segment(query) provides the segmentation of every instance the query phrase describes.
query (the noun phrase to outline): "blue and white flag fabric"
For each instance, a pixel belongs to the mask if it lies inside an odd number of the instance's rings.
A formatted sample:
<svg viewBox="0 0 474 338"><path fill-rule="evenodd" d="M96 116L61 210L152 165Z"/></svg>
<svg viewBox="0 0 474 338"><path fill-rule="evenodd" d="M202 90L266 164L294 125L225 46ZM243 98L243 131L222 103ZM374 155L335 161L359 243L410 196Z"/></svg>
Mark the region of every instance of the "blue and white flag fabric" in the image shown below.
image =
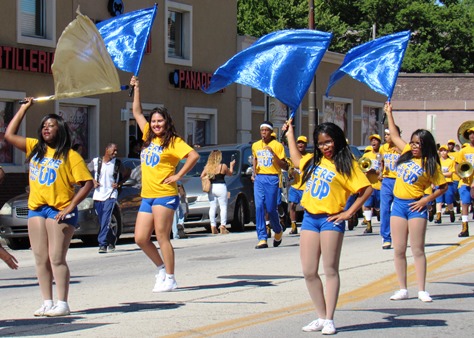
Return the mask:
<svg viewBox="0 0 474 338"><path fill-rule="evenodd" d="M367 85L376 92L387 96L390 101L410 37L410 31L404 31L376 39L351 49L346 55L342 64L337 71L331 75L326 92L327 97L331 87L346 74Z"/></svg>
<svg viewBox="0 0 474 338"><path fill-rule="evenodd" d="M234 82L252 87L276 98L291 108L292 112L296 111L307 91L314 77L315 72L332 38L332 34L314 30L303 29L299 30L284 30L273 32L262 37L249 47L235 55L215 71L207 88L202 89L205 93L212 94L226 87Z"/></svg>
<svg viewBox="0 0 474 338"><path fill-rule="evenodd" d="M138 75L145 50L149 34L155 18L157 9L157 3L153 7L146 9L139 10L124 14L118 16L98 23L97 27L105 43L108 52L117 68L127 72L131 72L136 76Z"/></svg>

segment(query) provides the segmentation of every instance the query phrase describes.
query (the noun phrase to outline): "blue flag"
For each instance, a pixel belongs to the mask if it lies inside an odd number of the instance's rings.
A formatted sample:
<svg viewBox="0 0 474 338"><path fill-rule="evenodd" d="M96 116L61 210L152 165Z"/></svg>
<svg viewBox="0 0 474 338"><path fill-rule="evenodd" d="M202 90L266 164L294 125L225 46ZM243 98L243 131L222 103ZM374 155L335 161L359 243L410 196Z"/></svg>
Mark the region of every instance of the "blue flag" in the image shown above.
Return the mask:
<svg viewBox="0 0 474 338"><path fill-rule="evenodd" d="M153 7L124 14L99 23L96 25L105 43L107 49L116 67L124 71L133 73L136 77L138 75L145 50L148 38L157 10L157 3Z"/></svg>
<svg viewBox="0 0 474 338"><path fill-rule="evenodd" d="M376 39L352 49L347 53L342 64L337 71L331 75L326 92L327 97L331 87L346 74L367 85L374 91L387 96L390 102L407 46L410 38L410 31L404 31Z"/></svg>
<svg viewBox="0 0 474 338"><path fill-rule="evenodd" d="M306 93L314 77L315 72L332 38L332 34L313 30L303 29L299 30L284 30L271 33L262 37L251 46L235 55L215 71L207 88L202 90L209 94L216 92L235 82L255 88L279 100L291 108L293 112L297 109Z"/></svg>

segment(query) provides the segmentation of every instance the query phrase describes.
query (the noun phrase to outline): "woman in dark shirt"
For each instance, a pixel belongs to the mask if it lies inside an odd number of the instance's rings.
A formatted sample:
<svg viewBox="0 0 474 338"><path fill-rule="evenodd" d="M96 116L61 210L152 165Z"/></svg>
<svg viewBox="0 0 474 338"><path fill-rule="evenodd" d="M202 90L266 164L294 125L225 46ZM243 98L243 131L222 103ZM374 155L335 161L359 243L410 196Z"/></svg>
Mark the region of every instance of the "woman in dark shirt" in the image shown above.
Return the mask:
<svg viewBox="0 0 474 338"><path fill-rule="evenodd" d="M210 203L209 213L209 217L211 224L211 231L213 235L218 233L216 221L216 213L217 203L219 203L221 223L219 230L221 234L227 234L228 232L226 227L227 217L227 190L225 182L225 176L229 176L232 175L235 163L235 159L230 162L230 167L222 163L222 152L218 150L213 150L209 155L207 163L202 172L201 178L207 175L211 182L211 189L208 194Z"/></svg>

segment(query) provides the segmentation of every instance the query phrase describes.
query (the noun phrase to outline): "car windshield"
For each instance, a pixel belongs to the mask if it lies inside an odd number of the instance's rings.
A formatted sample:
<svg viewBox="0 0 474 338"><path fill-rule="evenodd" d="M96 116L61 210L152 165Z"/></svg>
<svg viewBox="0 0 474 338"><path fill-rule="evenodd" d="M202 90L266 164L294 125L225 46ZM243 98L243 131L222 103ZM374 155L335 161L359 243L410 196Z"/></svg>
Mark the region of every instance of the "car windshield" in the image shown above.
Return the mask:
<svg viewBox="0 0 474 338"><path fill-rule="evenodd" d="M200 157L198 161L194 167L184 176L186 177L200 177L201 174L207 162L209 155L211 151L198 151ZM236 175L240 164L240 155L238 151L234 150L230 150L226 151L222 151L222 162L229 166L231 161L232 155L234 155L236 162L234 167L235 169L232 175ZM177 173L182 167L187 159L180 160L180 162L176 170Z"/></svg>

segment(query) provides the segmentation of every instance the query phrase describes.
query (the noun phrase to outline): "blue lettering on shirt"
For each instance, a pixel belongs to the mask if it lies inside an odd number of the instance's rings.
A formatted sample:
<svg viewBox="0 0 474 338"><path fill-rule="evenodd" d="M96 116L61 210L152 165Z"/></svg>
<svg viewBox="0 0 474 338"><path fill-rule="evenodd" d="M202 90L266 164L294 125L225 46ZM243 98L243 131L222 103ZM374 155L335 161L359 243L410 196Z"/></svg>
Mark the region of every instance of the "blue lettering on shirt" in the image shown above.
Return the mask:
<svg viewBox="0 0 474 338"><path fill-rule="evenodd" d="M273 157L273 153L266 149L262 149L264 150L257 150L256 152L257 158L257 162L259 167L270 167L273 165L272 161Z"/></svg>
<svg viewBox="0 0 474 338"><path fill-rule="evenodd" d="M150 145L145 149L141 152L141 162L146 164L145 165L147 166L154 167L159 164L161 157L160 155L163 153L163 147L159 145L153 144L155 143L150 143Z"/></svg>
<svg viewBox="0 0 474 338"><path fill-rule="evenodd" d="M384 155L384 166L387 170L392 171L396 171L396 163L399 158L400 155L399 154L387 153L385 154Z"/></svg>
<svg viewBox="0 0 474 338"><path fill-rule="evenodd" d="M328 196L330 192L330 184L333 180L336 175L336 173L326 168L322 168L318 166L314 170L311 177L308 181L306 185L305 191L309 191L312 197L317 198L315 199L321 200Z"/></svg>
<svg viewBox="0 0 474 338"><path fill-rule="evenodd" d="M29 166L29 176L31 181L36 181L42 185L50 186L54 183L57 178L57 170L62 162L62 159L46 158L46 157L40 160L37 159L36 154L31 160Z"/></svg>
<svg viewBox="0 0 474 338"><path fill-rule="evenodd" d="M470 153L468 154L466 154L464 155L466 159L470 164L474 164L474 154Z"/></svg>
<svg viewBox="0 0 474 338"><path fill-rule="evenodd" d="M414 162L408 162L401 164L397 169L397 176L401 178L406 183L412 185L417 182L420 177L424 174L424 169L420 166Z"/></svg>

